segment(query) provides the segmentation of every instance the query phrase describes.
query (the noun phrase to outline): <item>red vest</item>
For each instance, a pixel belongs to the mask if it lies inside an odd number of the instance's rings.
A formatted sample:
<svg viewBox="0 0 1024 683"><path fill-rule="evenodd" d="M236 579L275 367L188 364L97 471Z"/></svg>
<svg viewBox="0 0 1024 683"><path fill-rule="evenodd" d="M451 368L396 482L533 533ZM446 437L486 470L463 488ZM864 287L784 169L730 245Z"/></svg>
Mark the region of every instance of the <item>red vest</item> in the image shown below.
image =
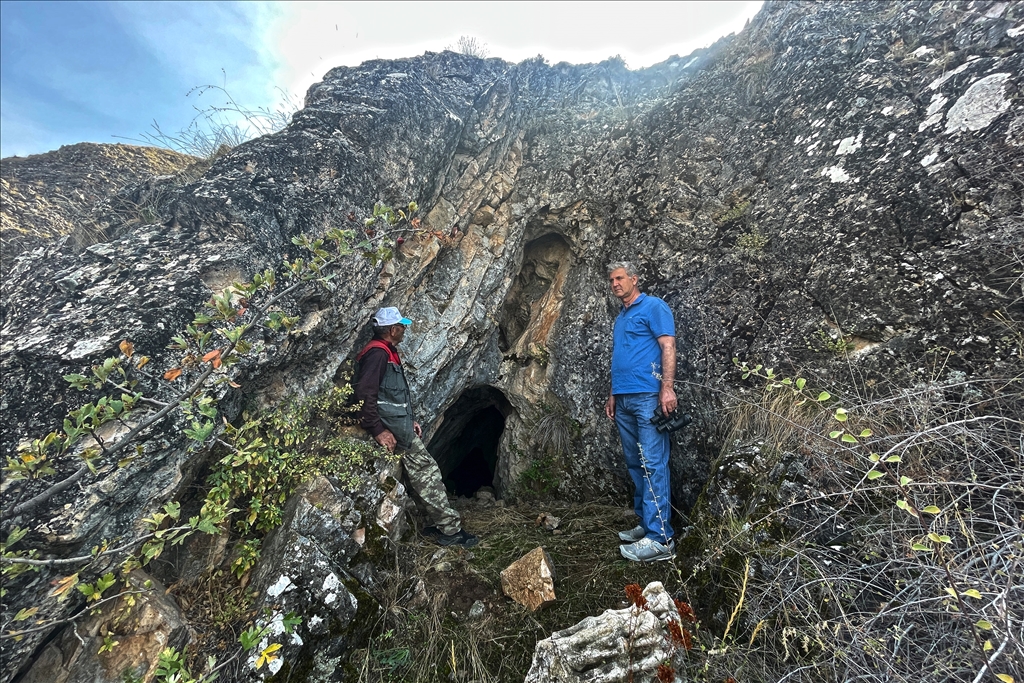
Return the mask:
<svg viewBox="0 0 1024 683"><path fill-rule="evenodd" d="M388 353L388 362L402 365L396 349L383 340L377 339L373 339L357 354L356 359L358 361L370 350L374 348L380 348L384 350Z"/></svg>

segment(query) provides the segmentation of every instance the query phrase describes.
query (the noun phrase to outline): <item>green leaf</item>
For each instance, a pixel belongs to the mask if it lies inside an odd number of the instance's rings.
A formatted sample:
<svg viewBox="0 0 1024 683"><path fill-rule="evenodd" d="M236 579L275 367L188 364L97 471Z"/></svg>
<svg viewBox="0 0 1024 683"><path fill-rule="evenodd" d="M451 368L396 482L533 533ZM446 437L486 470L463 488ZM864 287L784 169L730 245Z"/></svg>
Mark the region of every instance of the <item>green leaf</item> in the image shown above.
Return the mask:
<svg viewBox="0 0 1024 683"><path fill-rule="evenodd" d="M286 633L290 634L296 625L300 624L302 621L302 617L293 612L290 612L284 617L282 622Z"/></svg>
<svg viewBox="0 0 1024 683"><path fill-rule="evenodd" d="M823 402L828 400L832 397L828 392L822 391L818 396L816 400L819 402Z"/></svg>
<svg viewBox="0 0 1024 683"><path fill-rule="evenodd" d="M866 438L872 436L873 434L872 430L868 429L863 429L859 436L863 438Z"/></svg>
<svg viewBox="0 0 1024 683"><path fill-rule="evenodd" d="M902 461L900 456L896 455L888 456L885 460L886 463L899 463Z"/></svg>
<svg viewBox="0 0 1024 683"><path fill-rule="evenodd" d="M70 383L73 388L80 390L88 389L89 382L88 378L80 374L63 375L63 379Z"/></svg>
<svg viewBox="0 0 1024 683"><path fill-rule="evenodd" d="M900 479L900 486L904 486L908 485L912 481L909 477L905 476L901 476Z"/></svg>
<svg viewBox="0 0 1024 683"><path fill-rule="evenodd" d="M21 609L15 616L12 620L16 622L25 620L31 617L37 613L40 607L36 606L34 607Z"/></svg>
<svg viewBox="0 0 1024 683"><path fill-rule="evenodd" d="M883 472L876 470L872 470L867 473L868 480L875 480L884 476Z"/></svg>
<svg viewBox="0 0 1024 683"><path fill-rule="evenodd" d="M852 435L847 433L842 435L841 441L847 443L857 443L857 438Z"/></svg>
<svg viewBox="0 0 1024 683"><path fill-rule="evenodd" d="M981 593L976 589L968 589L963 592L963 595L977 599L981 599L982 597Z"/></svg>
<svg viewBox="0 0 1024 683"><path fill-rule="evenodd" d="M179 502L167 502L163 507L164 510L170 518L174 520L178 520L180 515L180 507L181 507Z"/></svg>
<svg viewBox="0 0 1024 683"><path fill-rule="evenodd" d="M96 583L97 590L101 593L111 587L116 581L115 575L112 573L107 573L98 579Z"/></svg>
<svg viewBox="0 0 1024 683"><path fill-rule="evenodd" d="M876 453L871 453L869 456L869 460L872 462L876 463L880 461L880 456Z"/></svg>
<svg viewBox="0 0 1024 683"><path fill-rule="evenodd" d="M958 596L956 590L951 587L944 587L944 591L950 595L955 598Z"/></svg>
<svg viewBox="0 0 1024 683"><path fill-rule="evenodd" d="M842 408L838 408L835 412L834 419L840 422L845 422L848 418L847 411Z"/></svg>
<svg viewBox="0 0 1024 683"><path fill-rule="evenodd" d="M829 433L829 438L838 438L843 434L843 430L834 430Z"/></svg>
<svg viewBox="0 0 1024 683"><path fill-rule="evenodd" d="M919 517L918 512L907 501L903 499L899 499L896 503L897 507L903 510L916 517Z"/></svg>
<svg viewBox="0 0 1024 683"><path fill-rule="evenodd" d="M1008 674L1003 673L995 674L998 679L1004 683L1015 683L1014 677Z"/></svg>
<svg viewBox="0 0 1024 683"><path fill-rule="evenodd" d="M941 509L934 505L930 505L923 508L922 511L933 515L937 515L941 514Z"/></svg>
<svg viewBox="0 0 1024 683"><path fill-rule="evenodd" d="M933 552L932 548L924 544L919 543L915 543L911 546L913 550L921 552Z"/></svg>
<svg viewBox="0 0 1024 683"><path fill-rule="evenodd" d="M6 541L3 545L5 550L11 547L27 535L29 529L27 528L13 527L8 536Z"/></svg>
<svg viewBox="0 0 1024 683"><path fill-rule="evenodd" d="M979 619L975 624L976 627L981 630L992 630L993 626L990 622L984 619Z"/></svg>
<svg viewBox="0 0 1024 683"><path fill-rule="evenodd" d="M796 379L796 387L801 390L803 389L807 381L803 378L801 377Z"/></svg>

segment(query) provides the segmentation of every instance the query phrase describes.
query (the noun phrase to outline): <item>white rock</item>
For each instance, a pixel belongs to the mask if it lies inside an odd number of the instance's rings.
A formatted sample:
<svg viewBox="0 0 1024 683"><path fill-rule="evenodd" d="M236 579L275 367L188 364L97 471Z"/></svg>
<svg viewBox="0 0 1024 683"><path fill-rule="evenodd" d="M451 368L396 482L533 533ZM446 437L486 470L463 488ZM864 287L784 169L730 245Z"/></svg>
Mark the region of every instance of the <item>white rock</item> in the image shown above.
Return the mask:
<svg viewBox="0 0 1024 683"><path fill-rule="evenodd" d="M832 166L823 170L821 174L823 176L827 176L832 183L848 182L851 178L847 172L842 168L838 166Z"/></svg>
<svg viewBox="0 0 1024 683"><path fill-rule="evenodd" d="M1004 97L1004 86L1010 77L1010 73L996 73L985 77L973 84L957 101L949 110L945 132L947 134L959 131L976 131L987 127L1001 114L1009 108L1011 102Z"/></svg>

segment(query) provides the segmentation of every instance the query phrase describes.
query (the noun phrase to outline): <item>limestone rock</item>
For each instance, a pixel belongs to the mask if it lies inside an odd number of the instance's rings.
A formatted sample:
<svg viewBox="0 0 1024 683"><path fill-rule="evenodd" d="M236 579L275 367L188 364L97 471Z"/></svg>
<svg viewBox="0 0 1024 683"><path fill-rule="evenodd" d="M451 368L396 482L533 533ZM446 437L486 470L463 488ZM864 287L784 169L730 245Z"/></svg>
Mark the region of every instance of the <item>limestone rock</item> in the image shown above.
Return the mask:
<svg viewBox="0 0 1024 683"><path fill-rule="evenodd" d="M318 476L293 495L286 507L281 527L268 536L250 584L257 594L256 608L268 615L257 620L257 627L269 627L267 635L248 660L250 678L259 679L277 675L287 666L286 674L296 668L312 668L316 674L304 679L311 682L336 680L336 673L348 649L362 643L380 606L348 570L348 560L359 551L359 546L351 537L362 520L352 500L334 488L327 479ZM273 643L281 645L280 658L256 669L257 654ZM295 617L301 618L297 624L289 623Z"/></svg>
<svg viewBox="0 0 1024 683"><path fill-rule="evenodd" d="M549 638L539 641L525 683L624 683L628 681L652 680L657 666L671 659L672 651L669 645L666 623L670 620L680 620L673 601L660 582L652 582L642 591L649 607L643 610L633 606L618 610L608 610L596 617L588 617L570 628L553 633Z"/></svg>
<svg viewBox="0 0 1024 683"><path fill-rule="evenodd" d="M555 531L559 526L562 519L548 512L539 514L536 520L536 525L541 526L548 531Z"/></svg>
<svg viewBox="0 0 1024 683"><path fill-rule="evenodd" d="M504 594L534 612L542 607L555 601L554 579L555 573L553 562L543 547L538 547L501 571L501 583Z"/></svg>
<svg viewBox="0 0 1024 683"><path fill-rule="evenodd" d="M170 646L180 651L191 641L192 635L177 605L161 585L140 569L131 574L132 588L143 592L134 596L135 604L129 607L122 597L101 609L98 614L87 617L76 625L66 626L58 637L47 645L22 679L23 683L120 683L128 673L135 679L149 680L156 668L159 653ZM118 643L113 648L100 652L106 640ZM148 582L153 582L148 590L143 587Z"/></svg>
<svg viewBox="0 0 1024 683"><path fill-rule="evenodd" d="M409 501L404 484L393 480L393 486L388 494L381 499L378 508L376 521L379 526L391 539L396 541L400 539L408 529L408 525L405 514L406 506Z"/></svg>

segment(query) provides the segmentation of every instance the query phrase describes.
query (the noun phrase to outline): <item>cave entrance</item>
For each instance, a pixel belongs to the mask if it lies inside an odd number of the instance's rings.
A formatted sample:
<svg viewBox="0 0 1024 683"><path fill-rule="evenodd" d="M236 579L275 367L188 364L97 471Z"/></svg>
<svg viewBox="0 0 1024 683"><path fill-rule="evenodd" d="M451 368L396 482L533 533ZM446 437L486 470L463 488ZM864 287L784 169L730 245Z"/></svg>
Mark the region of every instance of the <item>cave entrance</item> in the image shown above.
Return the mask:
<svg viewBox="0 0 1024 683"><path fill-rule="evenodd" d="M444 413L444 420L430 441L428 449L437 461L445 484L449 491L460 496L471 496L482 487L494 487L498 460L499 443L505 427L505 421L512 408L502 392L489 386L467 389Z"/></svg>

